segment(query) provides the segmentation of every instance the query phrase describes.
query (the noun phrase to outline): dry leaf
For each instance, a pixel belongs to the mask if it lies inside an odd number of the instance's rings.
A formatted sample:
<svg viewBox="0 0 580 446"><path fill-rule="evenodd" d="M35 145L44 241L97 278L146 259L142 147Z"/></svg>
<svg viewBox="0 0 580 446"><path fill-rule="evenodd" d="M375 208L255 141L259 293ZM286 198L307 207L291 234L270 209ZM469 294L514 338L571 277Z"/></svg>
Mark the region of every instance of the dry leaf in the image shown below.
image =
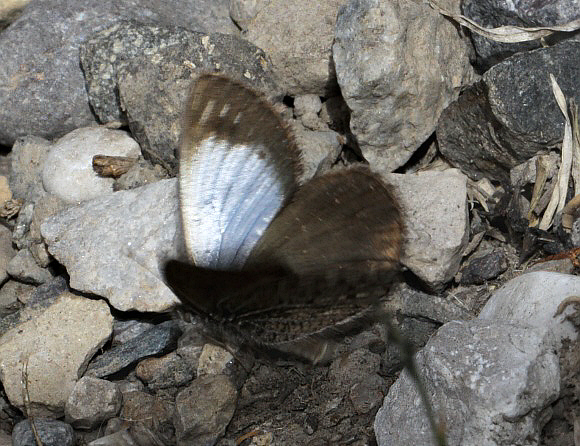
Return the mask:
<svg viewBox="0 0 580 446"><path fill-rule="evenodd" d="M462 15L454 14L442 8L435 2L431 0L427 0L428 4L439 13L454 20L454 21L476 33L494 41L506 43L517 43L535 40L547 37L556 32L571 32L580 29L580 19L579 19L560 25L527 28L516 26L507 25L494 28L485 28L468 18Z"/></svg>
<svg viewBox="0 0 580 446"><path fill-rule="evenodd" d="M554 76L550 72L550 80L555 98L565 118L565 126L561 152L562 161L559 169L557 182L552 194L549 204L545 211L538 229L546 230L553 224L553 218L555 213L563 210L565 203L571 170L573 154L574 154L571 124L566 104L566 99L561 90Z"/></svg>

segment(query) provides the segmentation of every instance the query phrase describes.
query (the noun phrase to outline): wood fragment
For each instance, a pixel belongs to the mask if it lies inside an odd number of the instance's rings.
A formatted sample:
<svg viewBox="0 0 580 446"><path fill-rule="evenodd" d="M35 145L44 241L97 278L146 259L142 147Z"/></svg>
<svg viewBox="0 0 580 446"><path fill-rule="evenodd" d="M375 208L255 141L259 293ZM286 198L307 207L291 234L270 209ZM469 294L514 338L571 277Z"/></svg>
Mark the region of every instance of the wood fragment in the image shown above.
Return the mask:
<svg viewBox="0 0 580 446"><path fill-rule="evenodd" d="M138 158L119 156L95 155L92 162L93 168L94 170L99 176L117 178L125 173L137 162Z"/></svg>

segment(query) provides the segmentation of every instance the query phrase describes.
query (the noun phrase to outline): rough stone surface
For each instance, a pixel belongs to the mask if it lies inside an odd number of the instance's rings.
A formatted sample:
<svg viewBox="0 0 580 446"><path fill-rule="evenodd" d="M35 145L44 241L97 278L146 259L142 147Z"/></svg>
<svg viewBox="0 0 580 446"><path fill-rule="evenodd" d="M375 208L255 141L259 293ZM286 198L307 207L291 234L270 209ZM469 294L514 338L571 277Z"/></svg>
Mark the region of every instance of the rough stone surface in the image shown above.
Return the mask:
<svg viewBox="0 0 580 446"><path fill-rule="evenodd" d="M117 73L133 59L147 54L154 59L156 53L164 48L174 46L187 46L189 41L204 34L193 33L182 28L145 25L141 23L124 21L91 35L80 47L80 58L83 71L87 81L87 90L92 108L99 119L101 123L114 122L121 124L127 124L127 119L120 105L117 87Z"/></svg>
<svg viewBox="0 0 580 446"><path fill-rule="evenodd" d="M266 6L269 2L269 0L232 0L230 3L230 16L235 23L243 30L247 30L248 26L262 8Z"/></svg>
<svg viewBox="0 0 580 446"><path fill-rule="evenodd" d="M0 34L0 58L3 62L0 84L7 86L0 93L0 144L11 145L19 136L32 135L47 137L59 137L77 128L96 122L87 100L87 94L79 61L79 44L91 34L124 19L136 19L146 23L156 23L182 26L196 31L209 31L236 32L228 16L228 0L151 2L147 0L107 0L96 2L89 0L46 0L30 3L21 16Z"/></svg>
<svg viewBox="0 0 580 446"><path fill-rule="evenodd" d="M494 116L489 105L483 82L479 82L464 91L459 98L444 110L437 125L437 139L441 153L450 163L474 180L485 178L506 183L509 179L510 169L526 159L513 150L507 150L505 145L500 142L508 137L503 136L506 131Z"/></svg>
<svg viewBox="0 0 580 446"><path fill-rule="evenodd" d="M26 136L16 140L12 148L10 187L15 198L20 199L28 198L29 194L34 194L34 189L42 187L41 174L45 159L51 146L50 142L42 138L30 136Z"/></svg>
<svg viewBox="0 0 580 446"><path fill-rule="evenodd" d="M88 376L84 376L77 382L67 400L65 407L65 420L74 427L80 429L93 429L99 427L103 422L116 415L120 411L122 400L122 394L115 383Z"/></svg>
<svg viewBox="0 0 580 446"><path fill-rule="evenodd" d="M178 445L182 446L194 444L214 444L218 438L222 436L233 415L237 398L237 393L229 378L223 375L205 375L194 380L190 386L180 392L176 398L176 409L174 420Z"/></svg>
<svg viewBox="0 0 580 446"><path fill-rule="evenodd" d="M26 248L17 252L17 254L7 263L7 271L9 275L25 283L40 284L45 282L52 278L51 273L45 268L40 267L36 262L30 251Z"/></svg>
<svg viewBox="0 0 580 446"><path fill-rule="evenodd" d="M106 302L83 298L64 292L47 310L38 310L36 316L5 333L0 339L0 378L7 395L12 404L23 410L23 370L27 377L27 386L30 399L28 406L28 412L36 416L63 416L65 403L77 380L85 369L90 359L98 349L102 347L112 333L112 317Z"/></svg>
<svg viewBox="0 0 580 446"><path fill-rule="evenodd" d="M165 311L178 301L174 295L164 283L159 268L164 260L178 257L177 252L182 240L177 210L178 200L175 180L163 180L156 183L127 191L121 191L87 202L47 219L40 229L52 255L65 266L70 277L71 288L106 297L112 306L123 311L135 310L142 311Z"/></svg>
<svg viewBox="0 0 580 446"><path fill-rule="evenodd" d="M512 25L524 27L550 26L567 23L580 17L580 6L577 2L561 1L535 2L515 2L507 0L465 0L462 4L462 13L483 27L490 28L506 25ZM513 54L540 47L542 43L538 40L518 43L506 43L496 42L472 32L472 39L476 50L478 63L484 70ZM551 37L546 40L551 43Z"/></svg>
<svg viewBox="0 0 580 446"><path fill-rule="evenodd" d="M452 169L442 172L430 171L413 174L391 174L384 177L385 181L393 185L402 208L405 231L402 263L423 280L433 286L437 286L449 281L458 271L464 248L468 242L469 232L469 222L467 204L467 178L457 170Z"/></svg>
<svg viewBox="0 0 580 446"><path fill-rule="evenodd" d="M438 332L415 357L436 414L443 414L448 446L470 445L519 445L538 444L541 429L549 417L545 409L560 394L558 360L551 345L544 342L542 334L536 328L507 323L474 320L467 322L451 322L442 327ZM432 433L414 382L405 370L390 389L375 419L374 427L378 445L434 445Z"/></svg>
<svg viewBox="0 0 580 446"><path fill-rule="evenodd" d="M2 225L0 228L0 284L4 283L8 278L7 267L11 259L16 255L16 251L12 245L12 233L9 229Z"/></svg>
<svg viewBox="0 0 580 446"><path fill-rule="evenodd" d="M142 334L156 325L154 323L150 322L135 320L120 320L116 319L113 326L113 334L112 345L118 345L129 341L132 339L142 335Z"/></svg>
<svg viewBox="0 0 580 446"><path fill-rule="evenodd" d="M497 277L507 269L508 265L506 254L500 250L496 250L479 257L470 259L468 264L461 272L461 284L482 284Z"/></svg>
<svg viewBox="0 0 580 446"><path fill-rule="evenodd" d="M153 395L140 391L129 391L123 393L123 406L119 418L124 421L124 425L128 426L132 437L137 445L147 444L175 444L175 437L173 434L172 417L174 412L174 407L173 403Z"/></svg>
<svg viewBox="0 0 580 446"><path fill-rule="evenodd" d="M385 172L392 171L404 164L416 150L433 132L442 110L458 96L460 90L474 81L474 75L468 60L467 48L459 36L453 24L424 4L400 0L379 1L375 0L352 0L340 9L337 21L333 54L337 78L343 96L351 111L350 127L364 156L375 169Z"/></svg>
<svg viewBox="0 0 580 446"><path fill-rule="evenodd" d="M200 354L197 369L197 376L208 375L217 375L219 374L228 375L228 367L231 367L231 363L234 359L231 353L220 347L210 344L205 344Z"/></svg>
<svg viewBox="0 0 580 446"><path fill-rule="evenodd" d="M327 0L320 2L304 0L289 2L282 0L274 0L262 5L255 16L247 25L247 30L244 37L267 53L270 58L278 80L286 93L292 95L308 93L324 96L337 85L331 62L331 51L334 34L334 26L339 7L344 4L344 0Z"/></svg>
<svg viewBox="0 0 580 446"><path fill-rule="evenodd" d="M114 179L98 176L91 165L94 155L122 156L137 158L140 154L139 145L124 131L108 129L104 127L89 127L74 130L57 141L51 148L44 161L42 176L43 185L46 191L69 203L74 203L88 200L112 192Z"/></svg>
<svg viewBox="0 0 580 446"><path fill-rule="evenodd" d="M564 118L554 98L549 77L550 73L554 75L565 96L580 102L580 79L575 61L580 57L580 42L566 41L552 47L542 48L525 53L517 54L494 66L484 74L483 79L487 87L489 104L494 115L502 125L508 129L513 135L512 149L529 158L547 146L552 146L562 141L564 126Z"/></svg>
<svg viewBox="0 0 580 446"><path fill-rule="evenodd" d="M333 131L328 130L324 131L311 131L306 129L300 125L293 125L293 132L302 155L302 161L304 169L301 178L298 180L303 183L309 180L317 173L329 169L335 162L339 155L342 148L339 134Z"/></svg>
<svg viewBox="0 0 580 446"><path fill-rule="evenodd" d="M177 164L175 156L182 124L181 118L192 79L201 72L222 72L269 93L279 95L279 89L272 80L268 60L263 51L246 41L234 36L216 33L210 34L143 25L133 22L121 24L94 36L84 51L83 66L87 66L87 77L92 100L105 119L119 119L123 122L127 122L133 136L140 144L144 155L155 163L161 164L168 171L174 170ZM124 113L116 111L120 106ZM134 53L136 44L138 56ZM112 77L106 81L102 77ZM117 92L113 97L111 91Z"/></svg>
<svg viewBox="0 0 580 446"><path fill-rule="evenodd" d="M338 386L346 386L350 388L355 384L361 382L364 377L378 372L380 367L380 356L371 352L367 349L358 349L345 356L335 359L330 366L329 371L329 379Z"/></svg>
<svg viewBox="0 0 580 446"><path fill-rule="evenodd" d="M119 346L112 348L96 358L90 364L86 372L86 376L104 377L120 371L146 357L165 353L176 346L178 337L181 333L174 321L166 321L151 328L138 337L134 338Z"/></svg>
<svg viewBox="0 0 580 446"><path fill-rule="evenodd" d="M75 443L75 437L73 428L68 424L61 421L52 420L34 419L34 425L42 445L45 446L73 446ZM33 446L37 444L34 433L29 420L23 420L15 426L12 435L12 446Z"/></svg>
<svg viewBox="0 0 580 446"><path fill-rule="evenodd" d="M129 170L115 181L113 188L115 191L132 189L156 182L162 179L167 179L168 177L167 171L161 166L157 164L153 165L147 160L140 158Z"/></svg>
<svg viewBox="0 0 580 446"><path fill-rule="evenodd" d="M24 304L33 291L35 287L11 280L2 285L0 289L0 318L17 311L21 307L22 303Z"/></svg>
<svg viewBox="0 0 580 446"><path fill-rule="evenodd" d="M569 296L580 295L580 278L572 275L541 271L524 274L511 280L494 293L483 308L479 316L480 320L499 320L532 325L547 338L558 341L567 338L575 340L578 334L573 324L565 317L574 310L570 307L562 314L555 317L556 312L560 303ZM554 347L558 347L557 343Z"/></svg>
<svg viewBox="0 0 580 446"><path fill-rule="evenodd" d="M158 389L173 387L180 387L189 384L195 376L196 364L200 354L200 349L193 347L183 347L160 358L148 358L140 361L136 368L136 375L147 384L148 388L154 391Z"/></svg>

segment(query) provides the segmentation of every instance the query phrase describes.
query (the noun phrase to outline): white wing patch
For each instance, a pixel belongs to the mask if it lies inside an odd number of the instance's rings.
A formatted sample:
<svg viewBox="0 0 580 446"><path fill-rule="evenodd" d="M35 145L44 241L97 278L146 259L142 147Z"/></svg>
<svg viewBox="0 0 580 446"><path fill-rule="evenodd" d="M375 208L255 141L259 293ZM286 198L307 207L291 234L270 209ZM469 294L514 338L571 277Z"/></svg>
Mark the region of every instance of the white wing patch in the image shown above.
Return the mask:
<svg viewBox="0 0 580 446"><path fill-rule="evenodd" d="M191 159L181 159L180 172L180 193L183 224L187 248L196 266L220 270L231 269L241 269L253 248L282 206L285 200L284 191L275 168L264 156L259 155L265 152L258 147L241 145L232 146L225 140L218 140L213 136L202 141Z"/></svg>

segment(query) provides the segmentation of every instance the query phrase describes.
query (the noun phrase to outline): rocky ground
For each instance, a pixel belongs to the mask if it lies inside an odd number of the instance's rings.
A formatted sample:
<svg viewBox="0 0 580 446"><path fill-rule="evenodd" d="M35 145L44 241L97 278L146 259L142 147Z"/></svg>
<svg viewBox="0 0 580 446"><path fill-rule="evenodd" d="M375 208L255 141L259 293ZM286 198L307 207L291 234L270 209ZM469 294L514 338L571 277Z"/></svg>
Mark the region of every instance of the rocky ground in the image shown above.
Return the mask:
<svg viewBox="0 0 580 446"><path fill-rule="evenodd" d="M263 93L288 122L302 152L304 172L300 182L347 164L365 163L394 189L400 203L406 232L399 273L385 301L394 327L416 351L417 369L448 445L580 445L578 313L580 225L580 151L575 103L580 102L580 43L571 31L520 43L499 43L465 28L460 13L485 27L561 25L580 18L580 6L563 1L531 6L502 1L448 0L439 4L445 11L409 0L296 2L184 1L9 0L0 5L0 233L0 445L29 445L359 445L435 444L415 379L402 370L405 355L384 321L345 341L330 364L310 365L284 359L274 361L214 344L203 334L204 320L194 315L187 322L173 313L178 301L165 283L159 266L183 252L175 174L184 103L193 80L202 72L220 72ZM551 74L563 93L559 107Z"/></svg>

